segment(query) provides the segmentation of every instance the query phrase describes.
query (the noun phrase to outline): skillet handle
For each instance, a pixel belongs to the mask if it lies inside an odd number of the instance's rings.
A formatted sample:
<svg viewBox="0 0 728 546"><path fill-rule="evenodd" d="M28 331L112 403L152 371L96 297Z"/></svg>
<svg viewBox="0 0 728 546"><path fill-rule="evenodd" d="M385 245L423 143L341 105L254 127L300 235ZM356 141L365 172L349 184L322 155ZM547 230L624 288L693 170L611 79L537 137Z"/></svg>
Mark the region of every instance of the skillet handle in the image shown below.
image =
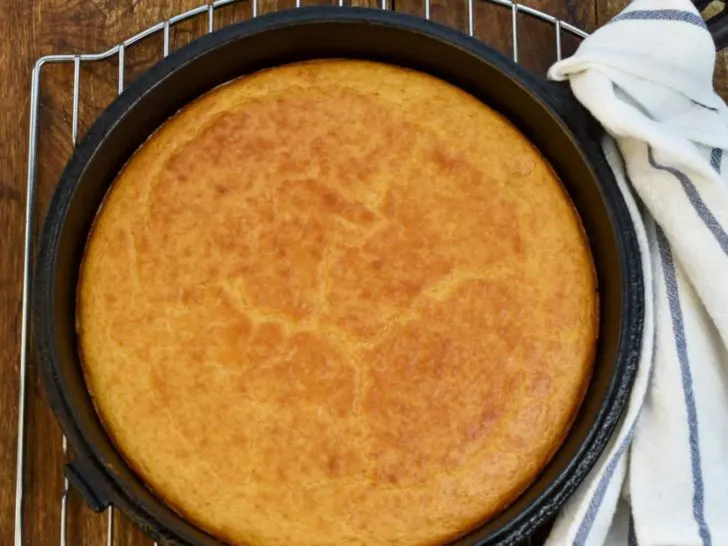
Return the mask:
<svg viewBox="0 0 728 546"><path fill-rule="evenodd" d="M604 132L598 122L574 99L567 82L553 82L534 77L528 73L527 78L531 79L531 85L540 88L541 94L571 130L582 142L601 143ZM715 42L717 52L728 48L728 0L724 0L721 7L721 11L706 20L707 27ZM713 0L692 0L697 9L701 11L711 4Z"/></svg>
<svg viewBox="0 0 728 546"><path fill-rule="evenodd" d="M721 11L706 20L709 31L715 43L717 52L728 47L728 10L724 1L721 8ZM706 8L711 2L711 0L692 0L699 12Z"/></svg>
<svg viewBox="0 0 728 546"><path fill-rule="evenodd" d="M728 10L724 7L721 12L708 20L707 22L709 30L715 42L717 51L720 51L728 47Z"/></svg>

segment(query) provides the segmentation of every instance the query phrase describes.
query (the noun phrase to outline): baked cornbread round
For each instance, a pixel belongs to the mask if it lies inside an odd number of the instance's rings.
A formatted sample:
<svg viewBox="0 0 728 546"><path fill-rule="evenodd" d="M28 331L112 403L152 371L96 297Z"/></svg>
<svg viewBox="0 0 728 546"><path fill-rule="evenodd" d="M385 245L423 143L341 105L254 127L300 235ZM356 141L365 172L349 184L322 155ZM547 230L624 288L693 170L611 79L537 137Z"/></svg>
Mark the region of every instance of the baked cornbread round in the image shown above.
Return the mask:
<svg viewBox="0 0 728 546"><path fill-rule="evenodd" d="M560 182L538 151L504 118L468 94L434 77L392 66L362 61L328 60L289 65L243 77L206 94L172 118L136 152L112 186L93 227L84 258L78 292L79 343L87 382L100 416L121 453L152 490L184 516L220 539L235 545L426 545L447 543L498 513L524 490L559 447L583 397L590 374L597 327L596 286L590 252L577 215Z"/></svg>

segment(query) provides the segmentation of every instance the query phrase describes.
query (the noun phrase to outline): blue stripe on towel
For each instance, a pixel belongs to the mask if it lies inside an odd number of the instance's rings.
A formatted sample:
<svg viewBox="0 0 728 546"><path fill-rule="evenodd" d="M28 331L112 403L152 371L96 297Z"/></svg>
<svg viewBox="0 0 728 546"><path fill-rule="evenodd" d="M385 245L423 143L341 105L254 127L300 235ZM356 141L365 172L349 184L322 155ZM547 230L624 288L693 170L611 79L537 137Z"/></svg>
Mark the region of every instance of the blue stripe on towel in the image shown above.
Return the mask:
<svg viewBox="0 0 728 546"><path fill-rule="evenodd" d="M723 150L720 148L713 148L711 152L711 165L719 175L721 171L721 166L723 155Z"/></svg>
<svg viewBox="0 0 728 546"><path fill-rule="evenodd" d="M672 321L673 331L680 367L686 409L688 420L689 436L693 489L693 515L698 527L703 546L711 546L712 542L710 533L705 520L704 509L704 489L700 456L698 421L689 359L682 312L674 262L670 246L662 229L657 225L656 232L658 245L663 268L663 272Z"/></svg>
<svg viewBox="0 0 728 546"><path fill-rule="evenodd" d="M718 108L712 107L697 101L690 99L690 101L692 104L702 108L706 109L715 113L719 112Z"/></svg>
<svg viewBox="0 0 728 546"><path fill-rule="evenodd" d="M703 28L707 28L706 24L702 17L694 12L674 9L663 9L659 10L637 10L624 12L613 18L611 22L627 20L644 20L667 21L675 21L689 23Z"/></svg>
<svg viewBox="0 0 728 546"><path fill-rule="evenodd" d="M728 255L728 235L709 209L701 197L692 181L686 174L679 170L656 162L652 148L648 146L648 159L651 166L655 169L669 173L676 177L681 184L693 207L706 226L711 232L724 252Z"/></svg>
<svg viewBox="0 0 728 546"><path fill-rule="evenodd" d="M636 535L634 520L633 514L630 514L628 532L627 542L627 546L638 546Z"/></svg>
<svg viewBox="0 0 728 546"><path fill-rule="evenodd" d="M618 464L621 460L631 442L635 426L637 419L635 419L622 441L617 450L609 461L602 476L601 477L594 494L590 501L587 511L579 527L572 546L583 546L586 542L604 498L608 486L612 480Z"/></svg>

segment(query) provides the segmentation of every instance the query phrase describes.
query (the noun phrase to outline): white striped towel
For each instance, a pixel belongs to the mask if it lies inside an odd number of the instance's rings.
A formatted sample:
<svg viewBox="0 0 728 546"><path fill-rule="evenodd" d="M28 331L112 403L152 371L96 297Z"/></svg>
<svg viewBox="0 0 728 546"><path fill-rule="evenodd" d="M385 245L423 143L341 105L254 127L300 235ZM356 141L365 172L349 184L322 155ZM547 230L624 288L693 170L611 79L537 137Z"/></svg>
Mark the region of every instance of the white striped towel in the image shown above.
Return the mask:
<svg viewBox="0 0 728 546"><path fill-rule="evenodd" d="M728 167L723 160L728 149L728 110L711 86L716 49L702 19L689 0L636 0L612 21L584 41L574 55L550 68L551 79L568 80L575 97L600 121L610 135L603 147L630 207L641 243L646 280L647 318L639 371L624 419L600 461L557 519L546 545L728 546L728 183Z"/></svg>

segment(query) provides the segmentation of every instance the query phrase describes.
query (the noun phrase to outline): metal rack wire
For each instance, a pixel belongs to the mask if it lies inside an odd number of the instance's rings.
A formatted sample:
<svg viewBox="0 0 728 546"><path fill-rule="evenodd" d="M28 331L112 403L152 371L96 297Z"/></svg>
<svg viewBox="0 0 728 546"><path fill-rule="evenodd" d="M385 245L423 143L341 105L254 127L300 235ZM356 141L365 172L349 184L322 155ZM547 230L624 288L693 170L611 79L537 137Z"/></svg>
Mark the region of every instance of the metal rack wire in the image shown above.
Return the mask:
<svg viewBox="0 0 728 546"><path fill-rule="evenodd" d="M25 222L19 380L18 436L17 449L14 546L24 546L23 532L24 482L24 462L28 446L26 442L26 419L30 316L30 292L33 263L32 257L35 216L37 207L36 196L38 157L38 132L39 102L43 67L52 64L64 64L73 66L73 81L71 131L71 144L76 147L79 131L80 84L82 63L92 63L117 58L118 70L117 77L119 94L124 90L125 56L128 49L154 35L163 34L162 58L170 53L170 31L174 26L197 17L206 16L208 33L215 30L215 12L224 6L245 2L250 2L253 17L257 17L260 11L259 0L216 0L159 22L101 53L85 53L50 55L39 58L33 67L31 84ZM564 33L579 38L585 38L588 34L572 25L540 10L508 0L465 0L467 4L467 33L473 37L475 28L475 1L496 5L511 12L512 59L518 63L518 17L522 14L552 25L554 32L556 59L560 60L562 55L562 37ZM60 546L67 546L67 532L69 481L64 478L60 506ZM107 511L106 546L114 546L114 510L111 506ZM424 0L424 17L429 20L431 16L431 0ZM63 464L68 454L68 445L65 435L62 440ZM388 0L378 0L378 8L389 9ZM346 10L344 0L337 0L339 6ZM295 0L295 7L301 7L301 0Z"/></svg>

